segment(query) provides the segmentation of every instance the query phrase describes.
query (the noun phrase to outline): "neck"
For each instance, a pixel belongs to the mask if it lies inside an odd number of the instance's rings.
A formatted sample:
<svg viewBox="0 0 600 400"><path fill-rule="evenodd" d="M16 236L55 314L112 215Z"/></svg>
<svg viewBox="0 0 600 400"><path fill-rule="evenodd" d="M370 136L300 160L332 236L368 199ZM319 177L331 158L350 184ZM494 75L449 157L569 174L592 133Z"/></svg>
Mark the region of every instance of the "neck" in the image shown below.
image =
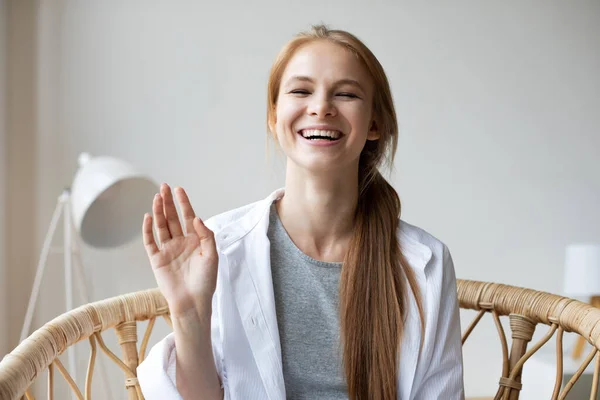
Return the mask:
<svg viewBox="0 0 600 400"><path fill-rule="evenodd" d="M306 172L288 164L286 175L285 195L276 205L279 216L283 225L296 246L306 254L318 260L330 262L339 262L343 261L353 230L355 212L358 200L358 166L353 174L337 174L333 171L325 173L313 174Z"/></svg>

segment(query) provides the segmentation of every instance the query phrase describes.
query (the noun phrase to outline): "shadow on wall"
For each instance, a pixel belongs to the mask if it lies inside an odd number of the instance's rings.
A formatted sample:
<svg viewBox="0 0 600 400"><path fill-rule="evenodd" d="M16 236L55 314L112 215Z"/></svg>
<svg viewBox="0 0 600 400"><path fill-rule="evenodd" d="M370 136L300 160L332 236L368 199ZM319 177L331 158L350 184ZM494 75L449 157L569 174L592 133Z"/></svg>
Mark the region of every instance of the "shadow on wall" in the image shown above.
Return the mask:
<svg viewBox="0 0 600 400"><path fill-rule="evenodd" d="M37 120L37 32L37 2L3 1L3 10L6 14L7 39L6 44L7 63L6 112L6 196L5 200L6 230L5 242L6 282L10 283L6 288L8 325L6 335L8 348L13 348L17 345L24 314L33 279L33 271L37 260L38 238L31 233L36 231L36 208L39 195L35 189L39 186L36 178L37 158L36 134L38 129Z"/></svg>

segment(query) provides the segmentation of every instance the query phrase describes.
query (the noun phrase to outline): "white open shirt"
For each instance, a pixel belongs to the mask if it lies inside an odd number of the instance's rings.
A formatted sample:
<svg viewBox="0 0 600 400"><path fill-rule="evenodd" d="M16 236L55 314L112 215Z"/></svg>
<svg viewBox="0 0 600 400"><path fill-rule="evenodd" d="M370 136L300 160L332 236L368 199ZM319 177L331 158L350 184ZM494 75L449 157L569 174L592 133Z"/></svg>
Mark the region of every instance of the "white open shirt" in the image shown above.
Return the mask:
<svg viewBox="0 0 600 400"><path fill-rule="evenodd" d="M277 323L270 264L270 243L267 237L270 205L285 194L281 188L265 199L219 215L207 220L206 224L215 234L219 257L218 274L211 321L211 338L216 367L221 380L225 399L234 400L282 400L286 398L282 366L281 349ZM398 233L403 254L414 272L421 291L425 317L425 331L422 337L418 311L414 297L410 296L407 319L401 344L398 379L398 399L411 400L464 399L461 333L454 266L449 251L443 243L421 229L401 221ZM152 348L147 357L136 370L143 394L147 400L176 400L183 399L176 388L175 353L175 336L171 333Z"/></svg>

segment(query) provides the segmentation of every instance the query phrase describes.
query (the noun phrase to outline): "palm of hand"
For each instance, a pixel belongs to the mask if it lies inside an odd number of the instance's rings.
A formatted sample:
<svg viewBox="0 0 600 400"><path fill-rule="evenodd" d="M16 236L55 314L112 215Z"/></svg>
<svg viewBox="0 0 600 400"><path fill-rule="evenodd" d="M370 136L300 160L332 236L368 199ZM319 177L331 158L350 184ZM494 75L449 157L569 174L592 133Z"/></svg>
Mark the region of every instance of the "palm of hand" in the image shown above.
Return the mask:
<svg viewBox="0 0 600 400"><path fill-rule="evenodd" d="M176 193L184 216L187 236L184 236L168 186L162 185L161 194L156 196L153 205L154 217L160 248L154 240L152 226L152 217L146 215L144 221L144 241L158 286L169 305L171 313L182 313L195 309L199 301L209 301L215 291L218 259L213 234L195 215L184 191L180 187Z"/></svg>

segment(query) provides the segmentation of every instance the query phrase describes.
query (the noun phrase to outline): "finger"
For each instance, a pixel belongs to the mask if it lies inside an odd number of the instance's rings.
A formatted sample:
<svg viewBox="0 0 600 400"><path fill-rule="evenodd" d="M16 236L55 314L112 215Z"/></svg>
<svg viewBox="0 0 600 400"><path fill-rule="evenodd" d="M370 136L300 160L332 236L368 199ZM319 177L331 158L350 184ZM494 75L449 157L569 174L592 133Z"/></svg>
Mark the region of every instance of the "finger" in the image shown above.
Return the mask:
<svg viewBox="0 0 600 400"><path fill-rule="evenodd" d="M185 231L187 235L195 233L193 222L196 215L192 207L188 197L184 189L180 187L175 187L175 194L181 210L185 225Z"/></svg>
<svg viewBox="0 0 600 400"><path fill-rule="evenodd" d="M171 239L171 235L169 230L167 226L167 221L166 221L163 209L163 202L161 194L156 194L153 203L153 217L157 234L159 240L159 244L163 244Z"/></svg>
<svg viewBox="0 0 600 400"><path fill-rule="evenodd" d="M166 183L163 183L160 189L163 200L163 204L164 214L167 221L167 225L172 237L183 236L183 233L176 207L173 198L172 194L171 189Z"/></svg>
<svg viewBox="0 0 600 400"><path fill-rule="evenodd" d="M152 216L146 212L143 219L143 225L142 229L144 246L149 257L159 252L159 250L155 240L152 225Z"/></svg>
<svg viewBox="0 0 600 400"><path fill-rule="evenodd" d="M198 216L193 221L194 228L199 237L201 242L200 244L201 250L201 254L209 256L214 256L217 254L216 245L214 234L211 230L207 228L202 220Z"/></svg>

